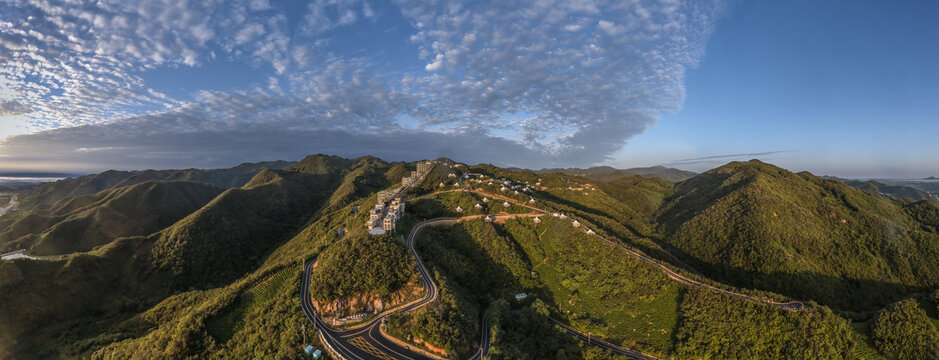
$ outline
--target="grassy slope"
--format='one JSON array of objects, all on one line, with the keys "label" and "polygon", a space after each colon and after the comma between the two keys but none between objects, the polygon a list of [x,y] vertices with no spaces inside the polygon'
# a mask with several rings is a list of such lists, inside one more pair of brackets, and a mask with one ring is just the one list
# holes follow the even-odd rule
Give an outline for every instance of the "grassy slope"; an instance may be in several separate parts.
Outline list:
[{"label": "grassy slope", "polygon": [[676,325],[679,287],[656,268],[604,243],[573,228],[568,222],[547,216],[542,223],[535,226],[530,219],[506,222],[506,229],[524,250],[540,280],[538,292],[556,306],[562,317],[579,329],[591,332],[614,343],[656,354],[666,354],[671,347],[672,333]]},{"label": "grassy slope", "polygon": [[771,290],[802,299],[812,299],[838,308],[850,310],[868,310],[883,306],[900,295],[939,284],[939,238],[934,231],[924,231],[923,224],[910,217],[902,202],[849,188],[841,182],[820,179],[807,173],[794,174],[782,169],[756,161],[745,163],[732,163],[705,173],[680,184],[659,210],[657,218],[673,251],[711,276],[741,286]]}]

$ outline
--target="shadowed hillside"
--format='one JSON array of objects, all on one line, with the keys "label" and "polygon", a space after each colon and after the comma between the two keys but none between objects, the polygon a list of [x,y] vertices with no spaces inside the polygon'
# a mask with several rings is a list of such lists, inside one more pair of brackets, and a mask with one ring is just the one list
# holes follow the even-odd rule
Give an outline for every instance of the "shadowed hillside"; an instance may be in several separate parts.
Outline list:
[{"label": "shadowed hillside", "polygon": [[[503,199],[566,215],[567,220],[544,214],[536,225],[533,218],[486,222],[478,219],[422,230],[416,245],[439,286],[439,300],[406,316],[391,316],[387,330],[404,338],[409,334],[452,354],[470,355],[476,349],[481,315],[490,308],[493,358],[550,358],[563,351],[570,358],[604,358],[599,350],[585,347],[547,322],[547,315],[619,345],[663,357],[847,358],[893,352],[902,337],[888,331],[906,319],[848,324],[844,316],[873,319],[879,307],[935,286],[939,203],[917,202],[858,191],[840,183],[755,162],[729,164],[676,184],[654,177],[630,175],[604,182],[560,173],[541,174],[482,165],[457,168],[439,166],[406,199],[408,208],[395,237],[424,217],[531,212],[526,206],[501,207]],[[303,341],[301,327],[312,328],[299,309],[300,263],[317,256],[322,263],[310,285],[328,311],[341,316],[365,310],[378,299],[390,305],[419,295],[413,274],[413,260],[395,240],[366,237],[363,225],[379,191],[395,187],[415,167],[413,163],[388,163],[372,156],[350,159],[315,154],[287,168],[259,170],[241,186],[223,189],[204,182],[152,180],[156,172],[139,172],[133,180],[107,181],[113,174],[91,177],[113,185],[93,194],[71,195],[0,218],[1,236],[18,244],[34,244],[31,255],[42,249],[79,246],[66,255],[0,262],[0,352],[0,357],[125,359],[149,353],[168,358],[219,358],[233,353],[278,358],[294,357],[301,342],[323,347],[310,337]],[[804,310],[793,312],[683,285],[655,266],[614,245],[617,241],[694,280],[722,289],[784,302],[788,296],[804,302]],[[477,192],[463,192],[456,177],[471,172],[466,184]],[[935,321],[935,304],[923,305],[929,321]],[[910,328],[920,329],[924,319],[916,313]],[[531,300],[516,301],[514,295],[524,290]],[[586,234],[587,227],[613,244]],[[578,230],[570,225],[573,218],[584,224]]]},{"label": "shadowed hillside", "polygon": [[82,195],[94,194],[107,189],[133,185],[150,181],[191,181],[208,183],[221,188],[229,188],[242,186],[260,171],[266,168],[278,169],[293,166],[294,162],[278,161],[273,162],[245,163],[232,168],[204,170],[195,169],[175,170],[118,171],[112,170],[76,178],[70,178],[42,185],[25,193],[20,196],[21,208],[45,207],[64,199],[70,198]]},{"label": "shadowed hillside", "polygon": [[203,183],[179,181],[165,182],[148,182],[105,190],[93,195],[84,195],[61,200],[45,210],[34,210],[15,219],[0,235],[0,244],[7,249],[26,248],[33,255],[59,254],[89,250],[119,237],[148,235],[172,224],[187,215],[200,208],[221,192],[219,188]]},{"label": "shadowed hillside", "polygon": [[657,220],[667,242],[681,258],[699,267],[711,276],[743,286],[776,291],[801,299],[813,299],[840,309],[869,310],[884,306],[902,294],[923,290],[939,284],[939,235],[923,228],[927,224],[918,219],[922,211],[912,204],[850,188],[841,182],[821,179],[808,173],[795,173],[754,160],[749,162],[734,162],[707,172],[679,184],[657,212]]}]

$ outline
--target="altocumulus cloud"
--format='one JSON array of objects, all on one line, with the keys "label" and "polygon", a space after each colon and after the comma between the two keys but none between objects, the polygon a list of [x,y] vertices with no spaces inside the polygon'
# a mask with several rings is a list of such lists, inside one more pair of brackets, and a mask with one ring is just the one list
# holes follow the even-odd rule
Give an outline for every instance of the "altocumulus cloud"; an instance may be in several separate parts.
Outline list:
[{"label": "altocumulus cloud", "polygon": [[[372,154],[391,159],[410,159],[441,155],[472,162],[483,161],[530,167],[577,165],[602,161],[631,137],[654,125],[659,113],[679,110],[684,98],[683,73],[702,58],[706,41],[724,7],[720,2],[691,1],[633,2],[611,1],[457,2],[395,1],[394,5],[365,1],[315,1],[296,9],[265,1],[104,1],[70,3],[13,1],[0,4],[0,114],[25,118],[37,132],[5,138],[0,146],[6,164],[43,162],[76,164],[90,169],[228,165],[242,161],[295,158],[320,151],[349,156]],[[149,87],[141,73],[160,68],[209,66],[220,58],[249,63],[270,71],[268,84],[226,92],[203,90],[186,96],[169,95]],[[389,69],[383,51],[342,52],[330,47],[344,33],[363,31],[383,17],[403,17],[410,29],[400,33],[417,49],[402,60],[416,65]]]}]

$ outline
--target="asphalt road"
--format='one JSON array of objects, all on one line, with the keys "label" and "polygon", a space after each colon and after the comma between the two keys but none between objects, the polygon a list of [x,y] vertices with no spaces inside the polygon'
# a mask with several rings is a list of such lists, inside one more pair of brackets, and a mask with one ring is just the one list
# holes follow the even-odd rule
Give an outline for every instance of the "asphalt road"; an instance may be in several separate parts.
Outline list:
[{"label": "asphalt road", "polygon": [[635,350],[626,349],[606,342],[583,333],[559,321],[552,318],[548,318],[551,323],[562,328],[570,335],[577,337],[588,345],[597,347],[608,350],[614,354],[628,357],[633,359],[650,360],[658,359]]},{"label": "asphalt road", "polygon": [[[347,359],[434,359],[405,345],[401,345],[385,337],[381,332],[382,320],[392,313],[412,311],[436,300],[438,293],[437,287],[428,271],[414,248],[414,239],[422,227],[432,223],[455,223],[457,219],[439,218],[419,223],[413,227],[406,240],[406,245],[415,257],[424,287],[427,290],[423,298],[400,307],[380,314],[364,324],[351,329],[339,330],[332,330],[316,313],[311,301],[309,291],[309,285],[315,259],[309,260],[305,263],[303,281],[301,285],[301,305],[306,316],[313,325],[322,332],[323,340],[338,354]],[[488,333],[488,326],[484,326],[484,331]],[[484,317],[484,322],[488,324],[488,318]],[[486,344],[488,347],[488,336],[486,336]]]},{"label": "asphalt road", "polygon": [[[316,313],[310,299],[309,288],[310,279],[316,259],[307,260],[304,269],[303,283],[301,287],[301,305],[307,318],[321,332],[323,340],[337,353],[346,359],[435,359],[407,345],[401,345],[385,337],[381,332],[382,320],[392,313],[417,309],[435,300],[438,294],[437,287],[414,247],[414,239],[422,227],[433,224],[450,223],[483,216],[482,215],[458,218],[438,218],[419,223],[413,227],[406,240],[406,244],[416,260],[426,293],[423,298],[396,309],[382,313],[366,323],[351,329],[339,330],[332,330]],[[803,304],[797,301],[779,303],[718,288],[692,280],[676,273],[658,262],[607,239],[600,237],[600,239],[624,249],[633,256],[657,266],[671,278],[686,285],[706,288],[729,295],[797,312],[803,308]],[[588,345],[608,350],[615,354],[643,360],[656,358],[637,351],[623,348],[589,336],[557,320],[549,318],[552,323],[564,329],[567,333],[580,339]],[[482,318],[480,349],[469,359],[482,360],[487,356],[490,344],[488,311]],[[515,214],[495,216],[535,216],[544,215],[548,211],[523,204],[519,204],[541,213],[537,214]],[[498,198],[509,199],[498,195],[467,188],[463,181],[464,189]]]}]

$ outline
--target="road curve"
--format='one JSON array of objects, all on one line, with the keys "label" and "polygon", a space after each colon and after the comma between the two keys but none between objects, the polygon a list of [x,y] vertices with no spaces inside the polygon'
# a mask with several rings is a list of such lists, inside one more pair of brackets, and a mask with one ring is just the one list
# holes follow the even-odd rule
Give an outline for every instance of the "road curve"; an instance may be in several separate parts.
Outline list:
[{"label": "road curve", "polygon": [[[451,218],[438,218],[418,223],[413,227],[406,240],[406,245],[414,256],[420,273],[425,291],[424,297],[400,307],[379,314],[364,324],[349,329],[337,330],[331,329],[319,316],[313,307],[309,291],[310,280],[316,259],[310,259],[305,264],[301,287],[301,306],[307,318],[321,333],[321,340],[327,344],[335,353],[346,359],[436,359],[420,350],[412,348],[408,345],[403,345],[384,336],[381,331],[382,322],[387,316],[396,312],[405,312],[412,311],[436,300],[438,293],[437,287],[414,247],[414,239],[422,227],[430,224],[451,223],[456,223],[459,219]],[[484,317],[484,336],[488,331],[488,318]],[[484,355],[488,352],[488,348],[477,352]],[[488,346],[488,335],[485,342]]]},{"label": "road curve", "polygon": [[[777,302],[718,288],[713,286],[690,279],[675,272],[659,262],[626,247],[621,243],[612,241],[597,234],[595,236],[611,245],[616,246],[624,250],[631,255],[641,260],[651,264],[657,267],[672,279],[689,286],[699,287],[704,288],[727,295],[762,304],[776,307],[781,309],[793,311],[798,311],[804,308],[804,304],[798,301],[782,302]],[[468,191],[496,198],[510,199],[510,201],[517,201],[497,194],[493,194],[477,189],[469,189]],[[537,208],[530,205],[518,204],[547,214],[547,210]],[[580,231],[587,231],[584,227]]]},{"label": "road curve", "polygon": [[[376,316],[371,320],[354,328],[342,330],[333,330],[318,316],[312,304],[309,292],[310,279],[316,259],[311,259],[305,262],[301,288],[301,306],[308,320],[320,331],[321,339],[336,354],[346,359],[440,359],[419,349],[413,349],[408,345],[402,345],[385,337],[380,328],[384,319],[389,315],[399,311],[406,312],[419,308],[435,300],[438,294],[437,287],[414,247],[414,240],[421,227],[448,223],[453,224],[460,221],[478,218],[485,215],[475,215],[458,218],[437,218],[420,222],[414,226],[406,239],[406,244],[415,258],[426,292],[423,298],[398,308],[387,311]],[[803,309],[803,304],[797,301],[779,303],[722,289],[687,278],[673,271],[662,264],[611,240],[598,236],[602,240],[610,244],[621,248],[634,257],[657,266],[672,279],[689,286],[702,287],[728,295],[792,311],[797,311]],[[577,337],[589,345],[608,350],[615,354],[626,356],[635,359],[656,359],[637,351],[619,347],[598,339],[593,338],[553,318],[548,318],[552,323],[562,328],[571,335]],[[499,214],[494,217],[525,217],[546,215],[549,211],[520,203],[517,200],[467,187],[463,181],[464,190],[507,200],[536,211],[531,214]],[[488,319],[489,315],[487,311],[482,318],[480,347],[470,360],[482,360],[487,356],[490,345]],[[438,193],[432,193],[424,196],[432,196]]]}]

